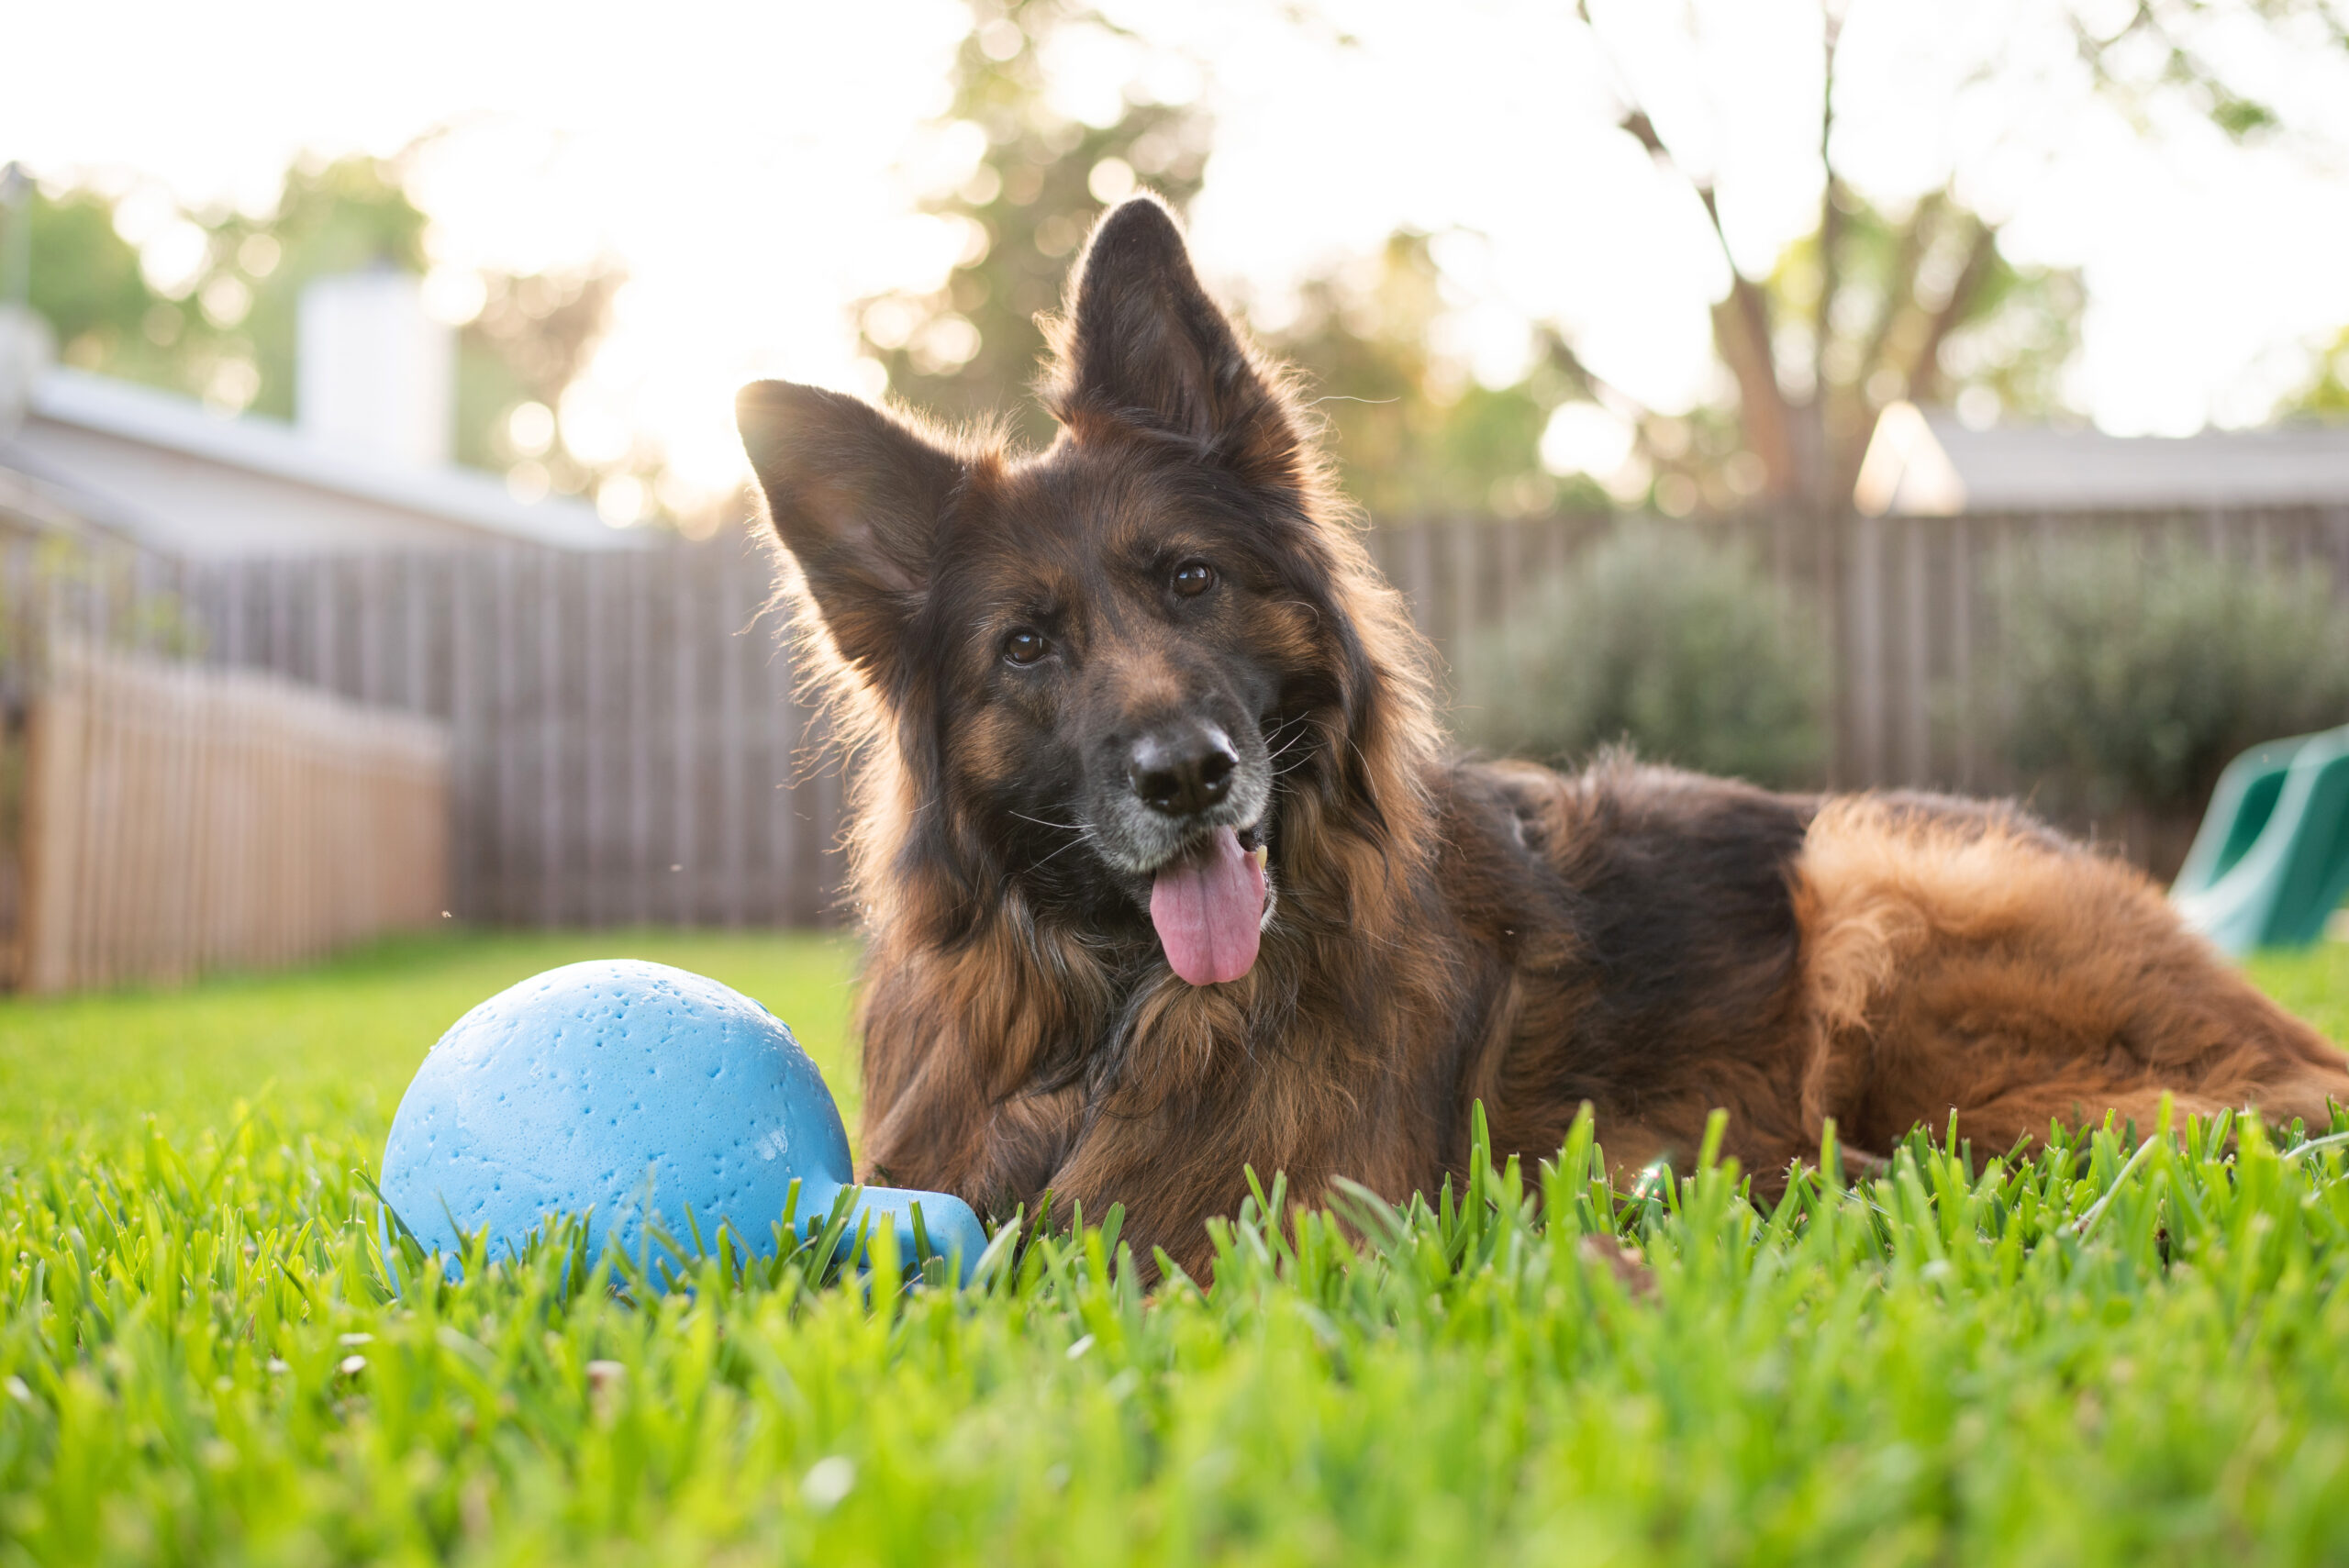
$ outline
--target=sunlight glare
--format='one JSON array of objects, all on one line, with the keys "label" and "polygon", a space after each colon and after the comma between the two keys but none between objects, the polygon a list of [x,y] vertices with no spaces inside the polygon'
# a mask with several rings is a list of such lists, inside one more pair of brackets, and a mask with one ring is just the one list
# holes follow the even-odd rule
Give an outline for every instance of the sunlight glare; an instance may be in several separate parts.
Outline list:
[{"label": "sunlight glare", "polygon": [[1113,206],[1123,201],[1133,193],[1136,186],[1135,171],[1125,160],[1115,157],[1104,158],[1094,165],[1088,177],[1087,187],[1094,198],[1106,206]]},{"label": "sunlight glare", "polygon": [[546,467],[534,460],[526,459],[513,465],[507,473],[507,486],[509,495],[522,505],[533,505],[546,498],[551,490],[551,476]]},{"label": "sunlight glare", "polygon": [[551,449],[556,431],[554,413],[542,403],[528,401],[515,406],[509,413],[507,423],[507,440],[515,451],[530,457],[541,456]]},{"label": "sunlight glare", "polygon": [[1016,21],[1007,17],[996,17],[978,28],[976,40],[981,53],[987,59],[1001,63],[1014,60],[1027,45],[1025,35]]},{"label": "sunlight glare", "polygon": [[633,430],[625,411],[599,384],[584,381],[568,389],[562,398],[560,425],[565,449],[592,468],[616,463],[627,456],[634,444]]},{"label": "sunlight glare", "polygon": [[249,275],[256,279],[265,279],[274,271],[282,257],[283,246],[273,235],[258,232],[247,236],[238,248],[237,264]]},{"label": "sunlight glare", "polygon": [[183,299],[192,291],[209,258],[209,238],[202,228],[185,218],[174,217],[154,231],[139,247],[140,271],[150,287],[169,299]]},{"label": "sunlight glare", "polygon": [[259,392],[261,382],[258,367],[249,358],[232,357],[218,361],[214,367],[206,383],[202,401],[207,412],[219,416],[238,415],[249,407]]},{"label": "sunlight glare", "polygon": [[471,268],[444,264],[432,267],[423,279],[420,291],[424,309],[429,317],[449,327],[463,327],[477,318],[487,302],[486,284],[478,272]]},{"label": "sunlight glare", "polygon": [[1540,440],[1540,455],[1544,469],[1562,477],[1579,473],[1603,480],[1621,470],[1633,454],[1633,431],[1627,421],[1592,402],[1567,402],[1552,413]]},{"label": "sunlight glare", "polygon": [[916,306],[910,300],[893,295],[883,296],[865,306],[862,318],[863,332],[874,345],[885,350],[894,350],[904,347],[921,320]]},{"label": "sunlight glare", "polygon": [[611,528],[622,528],[633,526],[643,517],[647,497],[646,488],[641,480],[633,475],[622,474],[605,481],[596,491],[596,505],[599,517]]},{"label": "sunlight glare", "polygon": [[1056,28],[1041,50],[1047,75],[1046,99],[1053,109],[1072,120],[1098,129],[1115,124],[1125,112],[1129,102],[1125,87],[1138,74],[1142,52],[1135,41],[1095,24],[1080,23]]},{"label": "sunlight glare", "polygon": [[119,237],[133,247],[141,247],[181,217],[170,195],[152,184],[142,184],[123,195],[114,207],[113,227]]},{"label": "sunlight glare", "polygon": [[226,329],[232,328],[242,323],[251,307],[253,299],[251,288],[232,273],[221,273],[206,281],[199,294],[199,305],[205,316],[215,327]]},{"label": "sunlight glare", "polygon": [[930,318],[907,346],[918,369],[928,374],[944,374],[964,364],[976,355],[981,345],[981,336],[975,326],[960,314],[945,313]]}]

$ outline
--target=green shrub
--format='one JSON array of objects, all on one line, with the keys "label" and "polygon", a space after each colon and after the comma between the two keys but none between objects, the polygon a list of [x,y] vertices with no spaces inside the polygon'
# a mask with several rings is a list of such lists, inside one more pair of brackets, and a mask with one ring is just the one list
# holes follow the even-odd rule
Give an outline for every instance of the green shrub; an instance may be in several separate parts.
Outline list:
[{"label": "green shrub", "polygon": [[2014,706],[2006,737],[2010,759],[2022,776],[2091,813],[2134,806],[2166,814],[2199,811],[2228,760],[2256,742],[2349,722],[2349,619],[2326,573],[2261,570],[2174,539],[2153,545],[2110,538],[2058,542],[2019,562],[2008,587],[2005,648]]},{"label": "green shrub", "polygon": [[1554,762],[1577,757],[1609,743],[1627,741],[1644,758],[1776,785],[1815,784],[1825,771],[1827,684],[1820,648],[1799,605],[1762,570],[1749,549],[1694,530],[1627,523],[1555,579],[1541,586],[1504,623],[1468,639],[1460,651],[1458,722],[1464,740],[1497,751]]}]

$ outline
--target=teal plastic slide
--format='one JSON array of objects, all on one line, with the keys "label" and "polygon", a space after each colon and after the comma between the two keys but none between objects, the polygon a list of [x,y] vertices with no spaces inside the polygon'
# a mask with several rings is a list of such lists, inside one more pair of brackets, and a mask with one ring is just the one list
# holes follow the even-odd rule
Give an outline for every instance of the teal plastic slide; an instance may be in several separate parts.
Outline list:
[{"label": "teal plastic slide", "polygon": [[2349,890],[2349,727],[2256,746],[2227,765],[2170,896],[2188,921],[2229,953],[2315,942]]}]

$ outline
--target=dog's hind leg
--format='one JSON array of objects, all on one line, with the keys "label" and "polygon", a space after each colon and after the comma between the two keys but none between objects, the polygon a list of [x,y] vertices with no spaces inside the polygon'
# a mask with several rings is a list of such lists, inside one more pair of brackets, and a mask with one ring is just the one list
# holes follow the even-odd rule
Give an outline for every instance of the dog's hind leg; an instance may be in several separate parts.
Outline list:
[{"label": "dog's hind leg", "polygon": [[1832,1089],[1820,1107],[1862,1143],[1887,1148],[1918,1123],[1939,1129],[1954,1111],[1979,1153],[2045,1132],[2050,1119],[2077,1126],[2116,1111],[2150,1131],[2162,1091],[2173,1091],[2182,1113],[2255,1105],[2267,1118],[2328,1123],[2328,1100],[2349,1101],[2349,1056],[2260,993],[2201,938],[2186,929],[2160,893],[2132,867],[1988,816],[1951,819],[1863,798],[1835,802],[1820,813],[1806,842],[1797,898],[1804,925],[1806,999]]}]

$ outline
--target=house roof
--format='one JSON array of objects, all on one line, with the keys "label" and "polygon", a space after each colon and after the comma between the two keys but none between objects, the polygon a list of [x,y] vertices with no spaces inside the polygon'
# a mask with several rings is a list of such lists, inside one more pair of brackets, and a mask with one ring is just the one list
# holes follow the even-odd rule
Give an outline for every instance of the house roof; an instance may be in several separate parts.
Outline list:
[{"label": "house roof", "polygon": [[1971,429],[1947,414],[1898,402],[1883,411],[1863,462],[1853,500],[1868,515],[1943,516],[1967,512],[2195,509],[2222,506],[2349,506],[2349,426],[2303,426],[2238,431],[2210,431],[2186,438],[2116,437],[2090,429],[2029,426]]},{"label": "house roof", "polygon": [[156,548],[196,556],[518,542],[586,550],[641,549],[653,541],[642,531],[611,529],[582,501],[566,497],[518,502],[496,478],[455,468],[420,468],[318,442],[279,419],[216,417],[192,400],[109,378],[59,367],[45,373],[32,389],[23,427],[0,442],[0,465],[17,470],[98,520]]}]

